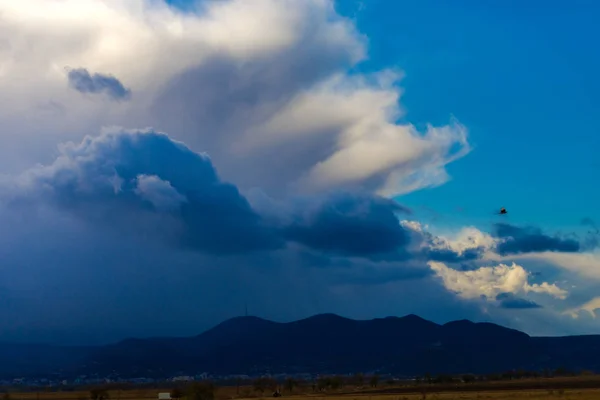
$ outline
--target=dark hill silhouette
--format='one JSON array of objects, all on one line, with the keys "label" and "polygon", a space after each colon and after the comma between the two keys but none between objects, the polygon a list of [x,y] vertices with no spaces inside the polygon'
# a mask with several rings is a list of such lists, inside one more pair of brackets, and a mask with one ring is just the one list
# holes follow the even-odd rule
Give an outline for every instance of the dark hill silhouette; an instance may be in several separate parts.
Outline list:
[{"label": "dark hill silhouette", "polygon": [[[45,347],[34,350],[22,345],[18,348],[0,347],[0,358],[23,359],[18,371],[21,375],[25,372],[36,373],[63,371],[67,373],[96,373],[105,374],[116,372],[124,376],[164,376],[174,374],[206,372],[222,374],[235,373],[288,372],[339,373],[375,370],[406,375],[430,373],[489,373],[515,369],[537,370],[560,367],[600,371],[600,335],[561,337],[532,337],[522,332],[490,323],[475,323],[467,320],[455,321],[440,325],[413,315],[365,320],[354,320],[331,314],[321,314],[293,322],[279,323],[255,317],[238,317],[225,321],[194,337],[174,338],[127,339],[111,345],[94,347]],[[13,372],[9,364],[0,368],[3,375]]]}]

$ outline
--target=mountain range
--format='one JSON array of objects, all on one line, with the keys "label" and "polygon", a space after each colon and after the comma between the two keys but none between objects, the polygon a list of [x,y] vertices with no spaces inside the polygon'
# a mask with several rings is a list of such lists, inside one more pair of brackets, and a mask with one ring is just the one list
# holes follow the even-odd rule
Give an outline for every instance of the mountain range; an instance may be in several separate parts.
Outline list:
[{"label": "mountain range", "polygon": [[0,363],[0,375],[5,377],[94,374],[104,375],[117,374],[123,377],[167,377],[176,374],[194,374],[205,372],[216,374],[295,373],[347,373],[373,371],[409,376],[413,375],[445,373],[492,373],[515,369],[536,370],[562,368],[600,372],[600,335],[553,337],[533,337],[522,332],[490,323],[476,323],[466,320],[437,324],[414,315],[366,320],[354,320],[331,314],[322,314],[284,324],[255,317],[238,317],[230,319],[194,337],[170,338],[127,339],[111,345],[78,347],[17,344],[0,344],[0,358],[11,362]]}]

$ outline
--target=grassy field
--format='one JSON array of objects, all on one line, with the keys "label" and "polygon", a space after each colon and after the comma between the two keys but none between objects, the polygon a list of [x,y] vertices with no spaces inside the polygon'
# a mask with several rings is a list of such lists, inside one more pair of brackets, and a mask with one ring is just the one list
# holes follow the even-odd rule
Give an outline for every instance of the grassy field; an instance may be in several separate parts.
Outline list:
[{"label": "grassy field", "polygon": [[[448,385],[426,385],[419,387],[412,385],[387,386],[365,389],[356,389],[346,388],[325,393],[315,393],[308,387],[298,388],[292,393],[283,392],[284,398],[292,400],[452,400],[526,400],[556,399],[573,400],[600,400],[600,376],[588,376],[588,377],[532,379],[503,382],[477,383]],[[22,393],[11,391],[10,400],[89,400],[89,390],[67,392],[30,392]],[[251,399],[256,400],[264,400],[273,399],[267,391],[262,396],[253,391],[251,386],[244,387],[218,387],[215,393],[215,400]],[[110,391],[110,400],[156,400],[158,392],[169,392],[171,387],[162,389],[145,389],[116,390]]]}]

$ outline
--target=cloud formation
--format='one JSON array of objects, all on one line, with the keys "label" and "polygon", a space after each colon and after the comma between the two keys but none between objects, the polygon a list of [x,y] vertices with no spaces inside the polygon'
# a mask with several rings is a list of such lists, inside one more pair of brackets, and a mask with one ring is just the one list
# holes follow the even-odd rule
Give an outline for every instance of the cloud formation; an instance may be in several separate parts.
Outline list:
[{"label": "cloud formation", "polygon": [[515,296],[511,293],[501,293],[496,296],[496,300],[500,302],[500,307],[510,309],[532,309],[541,308],[542,306],[531,300],[520,298]]},{"label": "cloud formation", "polygon": [[559,236],[550,236],[542,233],[541,229],[533,227],[519,227],[503,223],[497,223],[494,227],[494,235],[499,238],[504,239],[497,246],[497,252],[502,255],[509,254],[550,251],[569,252],[577,252],[581,249],[581,245],[577,240],[558,237]]},{"label": "cloud formation", "polygon": [[[440,322],[448,318],[491,318],[498,322],[509,321],[503,312],[516,308],[561,309],[571,298],[564,283],[534,282],[525,263],[539,262],[561,271],[597,278],[597,258],[572,239],[548,236],[535,229],[498,225],[491,234],[466,226],[454,235],[437,235],[415,220],[393,197],[447,182],[446,166],[471,152],[466,127],[452,117],[445,126],[426,125],[422,130],[407,122],[397,122],[405,115],[400,105],[402,72],[395,68],[361,74],[353,68],[368,57],[368,40],[350,20],[338,15],[331,0],[208,0],[197,3],[194,12],[183,13],[162,1],[130,0],[0,0],[0,182],[0,289],[1,317],[12,324],[0,333],[1,340],[104,341],[139,335],[193,334],[240,312],[247,301],[263,317],[287,320],[321,312],[335,312],[364,319],[376,315],[417,313]],[[503,257],[524,257],[517,265]],[[99,95],[118,101],[97,101]]]},{"label": "cloud formation", "polygon": [[578,318],[580,313],[584,311],[590,314],[594,320],[597,316],[596,311],[600,309],[600,297],[595,297],[587,302],[577,307],[568,310],[564,313],[571,315],[574,318]]},{"label": "cloud formation", "polygon": [[[71,142],[60,146],[60,155],[54,163],[27,171],[19,177],[18,183],[26,196],[34,196],[83,217],[114,225],[118,229],[125,229],[122,222],[128,223],[137,215],[155,212],[167,203],[179,202],[179,207],[174,211],[159,214],[161,227],[156,226],[156,232],[171,236],[181,245],[217,254],[225,254],[278,247],[276,235],[261,225],[261,220],[235,186],[220,181],[208,157],[191,151],[185,145],[173,141],[163,134],[151,131],[109,131],[97,137],[86,137],[79,145]],[[144,223],[142,229],[149,229]]]},{"label": "cloud formation", "polygon": [[583,241],[583,247],[586,249],[595,249],[600,247],[600,229],[593,219],[587,217],[582,219],[581,224],[589,228],[585,237]]},{"label": "cloud formation", "polygon": [[128,100],[131,96],[131,90],[125,88],[119,80],[113,76],[96,73],[92,75],[84,68],[77,68],[68,71],[68,80],[71,87],[76,90],[82,93],[91,93],[96,94],[101,93],[105,93],[113,100]]},{"label": "cloud formation", "polygon": [[450,262],[455,263],[465,261],[470,261],[484,257],[485,253],[493,250],[497,243],[490,235],[479,230],[473,227],[465,227],[459,231],[457,235],[451,239],[441,236],[435,236],[425,232],[429,246],[426,251],[426,256],[430,259],[435,261]]},{"label": "cloud formation", "polygon": [[[407,280],[427,281],[433,272],[442,277],[446,288],[467,300],[485,295],[492,299],[506,293],[525,294],[530,292],[550,294],[563,299],[566,292],[549,283],[529,284],[523,267],[498,266],[491,274],[489,268],[461,272],[442,263],[432,263],[428,269],[425,261],[443,258],[450,263],[478,260],[494,245],[489,236],[473,228],[465,228],[454,238],[438,237],[428,232],[417,222],[399,219],[411,212],[394,201],[365,193],[343,193],[278,200],[262,194],[262,206],[255,196],[250,202],[234,185],[223,181],[207,155],[193,151],[183,143],[175,141],[165,134],[151,130],[126,130],[113,128],[104,130],[99,136],[87,136],[79,143],[69,142],[59,146],[59,155],[52,164],[36,166],[3,182],[0,198],[4,211],[16,215],[33,210],[50,210],[52,218],[39,218],[38,223],[57,225],[60,219],[67,218],[67,226],[79,226],[97,234],[119,235],[136,247],[144,243],[152,248],[183,255],[190,250],[198,254],[188,259],[217,257],[236,263],[291,263],[307,271],[316,267],[326,275],[331,284],[343,287],[351,286],[387,285]],[[500,307],[523,308],[528,300],[497,297]],[[263,253],[266,259],[259,260],[250,255]],[[108,241],[114,249],[118,248],[113,241]]]},{"label": "cloud formation", "polygon": [[286,229],[286,236],[291,239],[317,249],[348,255],[367,255],[393,252],[402,248],[409,244],[410,238],[409,234],[400,224],[394,212],[406,212],[404,208],[392,200],[370,196],[345,196],[331,197],[300,214]]},{"label": "cloud formation", "polygon": [[526,294],[530,292],[545,294],[552,296],[559,299],[565,299],[569,292],[560,288],[555,284],[548,284],[547,282],[530,284],[528,280],[529,273],[522,267],[514,263],[511,265],[500,264],[494,267],[482,267],[472,271],[460,271],[453,269],[442,263],[432,261],[428,263],[431,268],[441,280],[446,288],[456,293],[460,296],[467,299],[474,299],[482,297],[486,299],[498,300],[497,296],[505,294]]},{"label": "cloud formation", "polygon": [[156,210],[166,210],[178,208],[182,203],[187,202],[187,198],[181,194],[168,182],[155,175],[148,175],[140,174],[136,179],[136,187],[134,191],[139,197],[150,202]]},{"label": "cloud formation", "polygon": [[[386,195],[399,194],[444,183],[448,178],[444,166],[470,152],[465,129],[458,121],[439,127],[430,126],[422,133],[413,126],[394,122],[403,114],[398,104],[400,93],[397,83],[402,73],[389,69],[367,75],[346,72],[367,56],[366,38],[357,32],[351,21],[338,15],[331,0],[254,0],[202,1],[196,14],[180,12],[160,1],[150,2],[141,0],[106,2],[98,0],[51,2],[32,0],[20,2],[0,1],[2,26],[11,28],[7,46],[10,50],[2,69],[4,75],[16,78],[0,82],[0,91],[9,94],[20,93],[18,101],[4,103],[0,121],[17,112],[32,112],[30,104],[52,100],[67,106],[69,115],[66,122],[52,115],[39,114],[33,130],[40,124],[56,129],[57,141],[44,143],[46,152],[57,142],[74,139],[82,132],[96,132],[104,125],[135,127],[153,126],[184,142],[197,151],[208,151],[224,178],[243,188],[260,187],[270,192],[286,190],[313,193],[332,189],[347,190],[365,188]],[[136,95],[126,106],[85,102],[64,90],[64,66],[84,66],[90,71],[102,71],[123,80]],[[78,69],[70,73],[80,89],[113,88],[112,94],[124,93],[117,81]],[[5,136],[4,141],[19,141],[19,136]],[[30,43],[33,51],[23,52],[24,43]],[[19,145],[22,152],[32,151]]]},{"label": "cloud formation", "polygon": [[[34,167],[17,176],[10,187],[9,207],[43,201],[84,219],[133,232],[137,226],[130,226],[132,219],[146,218],[147,222],[139,226],[147,233],[150,227],[163,240],[208,253],[224,255],[282,248],[287,241],[296,242],[318,251],[347,256],[367,257],[382,254],[404,253],[411,246],[429,246],[435,241],[432,236],[420,231],[427,239],[417,236],[398,221],[398,215],[411,212],[395,201],[374,195],[343,192],[319,197],[309,197],[273,219],[260,214],[234,185],[222,181],[208,156],[193,152],[183,143],[174,141],[165,134],[151,130],[125,130],[115,128],[106,130],[99,136],[87,136],[79,143],[68,142],[59,146],[60,154],[51,165]],[[455,259],[463,257],[463,249],[453,250],[450,246],[443,255]]]}]

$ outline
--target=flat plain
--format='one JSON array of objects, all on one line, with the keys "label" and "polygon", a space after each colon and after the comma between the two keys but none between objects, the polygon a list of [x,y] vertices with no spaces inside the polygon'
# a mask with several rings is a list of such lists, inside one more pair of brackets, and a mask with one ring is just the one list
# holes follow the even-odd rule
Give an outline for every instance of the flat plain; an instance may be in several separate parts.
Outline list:
[{"label": "flat plain", "polygon": [[[291,393],[284,391],[282,399],[299,400],[485,400],[532,400],[553,399],[576,400],[600,400],[600,375],[583,377],[527,379],[503,382],[445,385],[384,385],[374,388],[357,388],[345,387],[335,391],[321,392],[313,392],[310,387],[298,387]],[[26,392],[10,391],[10,400],[90,400],[90,394],[88,388],[74,391],[32,391]],[[273,398],[270,392],[258,393],[250,386],[220,386],[215,390],[215,400],[265,400]],[[170,392],[171,386],[161,388],[135,388],[109,391],[109,400],[156,400],[159,392]]]},{"label": "flat plain", "polygon": [[[309,399],[314,400],[433,400],[526,400],[558,399],[571,400],[600,400],[600,389],[573,389],[564,391],[556,390],[513,390],[469,392],[429,392],[424,396],[418,392],[399,395],[390,394],[378,395],[353,395],[349,394],[339,395],[333,394],[329,395],[297,394],[283,397],[295,400]],[[80,392],[62,393],[16,393],[10,396],[14,400],[33,400],[38,398],[42,400],[86,400],[90,397],[87,392]],[[156,399],[160,390],[139,392],[132,389],[132,391],[122,392],[120,397],[114,392],[109,399],[136,400]],[[216,395],[216,399],[232,398],[223,395],[222,391]],[[272,398],[270,395],[262,397],[252,397],[252,399],[265,400]]]}]

